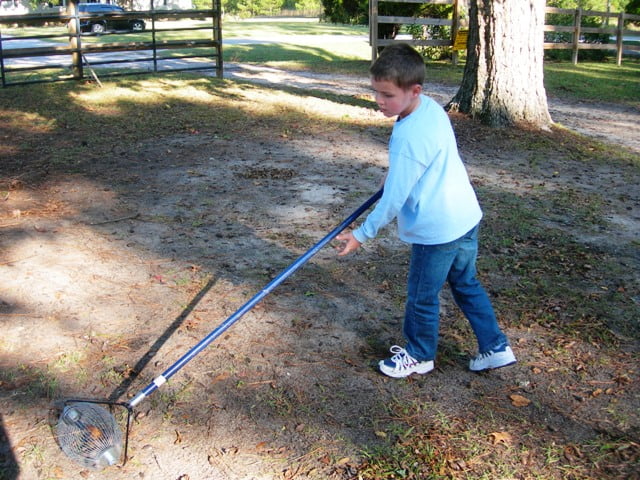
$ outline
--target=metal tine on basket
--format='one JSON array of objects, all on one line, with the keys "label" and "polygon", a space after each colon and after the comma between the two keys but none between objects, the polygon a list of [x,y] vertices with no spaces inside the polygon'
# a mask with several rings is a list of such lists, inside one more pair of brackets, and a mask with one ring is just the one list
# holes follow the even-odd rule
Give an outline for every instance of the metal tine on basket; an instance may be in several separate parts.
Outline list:
[{"label": "metal tine on basket", "polygon": [[[64,400],[63,409],[55,428],[56,432],[56,439],[60,447],[67,456],[77,463],[91,469],[98,470],[118,463],[122,456],[122,466],[126,464],[128,457],[129,431],[133,409],[128,403],[80,398]],[[99,405],[106,405],[110,407],[124,407],[127,411],[124,441],[124,450],[122,432],[114,415]]]}]

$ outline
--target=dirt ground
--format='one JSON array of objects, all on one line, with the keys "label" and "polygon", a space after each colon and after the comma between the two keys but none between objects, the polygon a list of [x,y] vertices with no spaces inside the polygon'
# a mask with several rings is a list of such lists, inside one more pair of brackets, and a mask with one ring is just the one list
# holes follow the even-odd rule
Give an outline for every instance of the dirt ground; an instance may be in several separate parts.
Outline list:
[{"label": "dirt ground", "polygon": [[[443,348],[447,353],[432,374],[412,381],[392,381],[378,374],[374,366],[391,344],[401,343],[402,296],[408,248],[396,239],[392,227],[355,256],[340,260],[326,247],[136,409],[130,439],[128,463],[94,473],[71,462],[59,449],[50,431],[56,409],[36,392],[54,391],[64,397],[131,398],[374,193],[386,163],[386,139],[365,130],[358,134],[333,130],[310,139],[277,135],[257,142],[193,134],[137,145],[136,152],[114,150],[113,159],[96,165],[90,175],[55,176],[36,190],[16,179],[0,203],[0,362],[5,373],[0,400],[5,449],[5,479],[151,479],[155,480],[349,478],[365,447],[385,441],[376,420],[385,417],[386,405],[410,392],[432,403],[433,409],[456,419],[470,415],[480,398],[495,408],[498,423],[516,414],[508,395],[520,394],[534,400],[527,421],[544,425],[551,441],[569,445],[595,438],[601,430],[639,438],[637,340],[627,339],[615,363],[598,364],[598,345],[577,342],[562,344],[563,355],[547,358],[544,353],[558,337],[534,329],[506,327],[520,363],[479,377],[465,369],[475,346],[447,295],[443,296]],[[637,179],[616,178],[616,172],[567,169],[551,164],[543,175],[550,188],[571,183],[583,190],[608,188],[629,206],[613,205],[611,219],[618,228],[595,239],[610,244],[640,240],[640,202]],[[551,116],[564,127],[617,144],[640,156],[640,111],[607,105],[573,104],[550,98]],[[522,189],[531,173],[505,174],[514,165],[513,152],[494,152],[471,132],[460,132],[461,148],[474,182]],[[321,77],[229,64],[228,77],[265,83],[310,86],[350,95],[367,93],[366,79]],[[455,93],[451,89],[427,84],[426,92],[444,104]],[[581,361],[589,375],[564,371],[564,363]],[[29,389],[18,383],[27,370],[39,381]]]}]

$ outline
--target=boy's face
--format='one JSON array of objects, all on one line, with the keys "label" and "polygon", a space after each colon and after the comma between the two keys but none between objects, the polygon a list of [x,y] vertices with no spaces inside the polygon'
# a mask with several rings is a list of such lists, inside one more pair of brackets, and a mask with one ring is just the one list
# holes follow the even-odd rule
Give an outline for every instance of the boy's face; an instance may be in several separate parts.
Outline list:
[{"label": "boy's face", "polygon": [[410,114],[419,104],[419,96],[422,90],[421,86],[417,84],[412,86],[408,89],[403,89],[391,81],[385,80],[377,80],[371,77],[371,85],[374,92],[375,100],[379,107],[381,112],[387,117],[399,116],[399,118],[403,118]]}]

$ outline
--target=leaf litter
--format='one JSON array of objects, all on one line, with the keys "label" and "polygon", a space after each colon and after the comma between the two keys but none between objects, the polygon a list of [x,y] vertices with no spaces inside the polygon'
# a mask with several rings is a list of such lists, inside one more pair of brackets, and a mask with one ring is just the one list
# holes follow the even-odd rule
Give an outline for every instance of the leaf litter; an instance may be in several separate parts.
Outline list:
[{"label": "leaf litter", "polygon": [[[131,128],[121,145],[94,144],[88,158],[50,155],[51,145],[68,146],[67,133],[51,134],[46,150],[35,145],[2,166],[0,289],[3,340],[0,406],[11,449],[2,454],[7,469],[20,470],[20,478],[198,478],[243,479],[306,478],[470,478],[516,471],[561,479],[567,467],[575,478],[630,478],[639,462],[637,337],[632,328],[623,331],[606,310],[632,318],[637,309],[637,181],[638,168],[621,158],[612,163],[585,162],[580,149],[591,141],[559,131],[541,135],[545,158],[538,158],[530,143],[542,141],[532,132],[493,132],[461,116],[453,116],[462,151],[485,208],[482,273],[520,361],[509,369],[477,375],[466,371],[467,357],[475,351],[471,335],[447,292],[443,294],[442,338],[438,368],[428,376],[393,382],[377,373],[374,365],[400,337],[407,247],[396,240],[392,227],[354,257],[341,262],[327,248],[221,338],[141,408],[134,420],[129,463],[97,474],[69,463],[54,443],[45,419],[55,399],[76,395],[104,398],[128,385],[127,396],[176,359],[371,194],[384,172],[386,136],[390,127],[357,95],[357,106],[348,105],[349,92],[337,92],[346,102],[317,98],[297,115],[298,91],[283,88],[273,117],[267,101],[274,86],[237,86],[206,81],[202,86],[213,100],[207,111],[171,100],[172,126],[150,108],[147,134]],[[559,198],[553,206],[544,198],[569,189],[573,206],[606,191],[606,208],[593,220]],[[570,299],[567,292],[551,298],[555,283],[543,284],[548,268],[557,279],[570,280],[575,269],[589,278]],[[572,316],[578,297],[605,307],[591,318],[587,312]],[[82,353],[63,370],[55,359],[70,352]],[[191,300],[208,287],[192,314],[184,315]],[[434,96],[445,99],[450,92],[433,87]],[[88,120],[73,128],[83,137]],[[225,102],[247,118],[223,110]],[[618,270],[601,270],[619,258]],[[272,118],[281,121],[274,135]]]}]

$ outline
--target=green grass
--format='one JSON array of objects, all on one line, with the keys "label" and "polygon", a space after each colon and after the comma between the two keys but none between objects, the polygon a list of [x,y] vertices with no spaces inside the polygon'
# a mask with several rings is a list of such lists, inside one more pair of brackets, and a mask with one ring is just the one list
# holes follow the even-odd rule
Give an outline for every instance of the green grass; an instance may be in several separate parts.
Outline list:
[{"label": "green grass", "polygon": [[619,265],[622,259],[603,249],[577,241],[566,235],[566,226],[571,225],[587,232],[608,227],[603,221],[606,213],[600,194],[578,195],[569,189],[559,189],[551,194],[531,195],[525,198],[491,189],[478,188],[486,211],[485,229],[493,234],[483,236],[483,250],[490,252],[479,259],[480,271],[491,272],[493,285],[501,285],[501,279],[510,279],[501,289],[495,301],[505,320],[511,324],[526,327],[536,324],[551,325],[559,332],[590,342],[614,346],[617,340],[612,330],[631,338],[640,337],[640,328],[635,320],[640,312],[631,299],[620,293],[635,288],[634,283]]},{"label": "green grass", "polygon": [[[367,40],[368,31],[366,27],[331,24],[314,21],[264,21],[248,20],[227,22],[223,23],[223,38],[228,41],[223,50],[223,57],[226,62],[263,64],[268,66],[325,73],[366,74],[370,62],[371,50]],[[241,44],[233,43],[239,39],[268,40],[278,39],[275,43]]]},{"label": "green grass", "polygon": [[[312,19],[305,21],[284,20],[280,21],[252,20],[223,21],[223,39],[227,41],[223,49],[224,62],[259,64],[274,67],[321,73],[346,74],[367,76],[367,71],[371,58],[367,27],[321,23]],[[577,65],[567,62],[545,62],[545,86],[550,96],[588,101],[604,101],[640,107],[640,60],[625,57],[622,66],[617,66],[613,59],[605,63],[581,62]],[[455,86],[460,84],[464,71],[464,62],[454,65],[447,61],[427,61],[427,78],[429,82]],[[81,41],[89,43],[151,41],[151,31],[139,33],[113,34],[101,36],[83,36]],[[64,36],[51,41],[65,42],[66,27],[33,28],[3,28],[3,35],[23,36],[41,34],[45,32]],[[211,30],[164,31],[157,33],[157,40],[203,39],[211,37]],[[239,39],[276,40],[276,43],[237,44],[233,41]],[[203,22],[189,21],[187,27],[207,25]],[[159,21],[159,28],[166,29],[171,27]]]},{"label": "green grass", "polygon": [[[565,98],[576,100],[608,102],[627,105],[640,108],[640,60],[625,58],[621,66],[616,65],[614,61],[602,63],[590,62],[581,62],[577,65],[567,62],[545,62],[544,69],[544,81],[547,94],[554,97]],[[464,64],[453,65],[449,62],[427,62],[427,79],[431,82],[449,85],[460,85],[464,71]]]},{"label": "green grass", "polygon": [[26,364],[22,364],[12,368],[4,368],[0,373],[0,386],[6,389],[8,384],[11,389],[21,393],[26,401],[30,401],[40,398],[55,398],[59,390],[59,382],[56,374],[50,366],[40,367]]},{"label": "green grass", "polygon": [[640,103],[640,60],[625,60],[620,67],[613,62],[602,63],[582,62],[577,65],[568,62],[564,63],[549,62],[545,63],[545,84],[548,94],[560,97],[569,97],[573,99],[594,100],[617,103],[623,103],[638,107]]},{"label": "green grass", "polygon": [[360,25],[346,25],[320,22],[316,20],[308,21],[292,21],[288,20],[276,21],[246,20],[244,21],[223,21],[223,28],[224,38],[268,38],[274,35],[307,35],[311,36],[334,35],[344,36],[344,41],[349,41],[348,37],[368,35],[368,27]]},{"label": "green grass", "polygon": [[[578,464],[567,455],[567,447],[558,443],[543,441],[545,425],[536,425],[525,416],[516,414],[517,421],[507,427],[494,418],[491,409],[496,407],[475,402],[473,418],[460,418],[444,412],[436,411],[430,402],[408,404],[400,400],[389,406],[389,415],[393,422],[387,431],[377,432],[386,441],[363,452],[364,459],[358,471],[358,478],[365,480],[392,479],[425,480],[463,479],[467,480],[521,478],[550,479],[565,478],[585,479],[597,478],[590,475],[600,462],[611,461],[611,452],[603,452],[605,445],[589,443],[572,446],[582,456]],[[605,447],[610,450],[627,448],[628,443],[621,441],[613,441]]]}]

